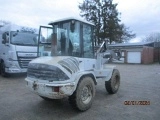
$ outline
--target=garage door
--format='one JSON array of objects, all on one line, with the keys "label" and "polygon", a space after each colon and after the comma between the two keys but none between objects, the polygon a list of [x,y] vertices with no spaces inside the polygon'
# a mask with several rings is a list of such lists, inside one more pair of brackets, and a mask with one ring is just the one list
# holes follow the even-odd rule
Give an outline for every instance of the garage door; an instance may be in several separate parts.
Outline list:
[{"label": "garage door", "polygon": [[127,59],[127,63],[141,63],[141,52],[128,52]]}]

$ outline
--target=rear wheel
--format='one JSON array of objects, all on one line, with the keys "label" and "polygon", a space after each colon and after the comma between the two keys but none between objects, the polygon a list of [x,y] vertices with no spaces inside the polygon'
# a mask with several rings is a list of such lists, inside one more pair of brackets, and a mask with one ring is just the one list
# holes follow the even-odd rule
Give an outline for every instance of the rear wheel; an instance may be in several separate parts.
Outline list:
[{"label": "rear wheel", "polygon": [[81,111],[85,111],[89,109],[91,107],[93,100],[93,99],[95,95],[95,85],[93,79],[91,77],[87,76],[88,77],[83,77],[79,82],[77,86],[77,88],[73,94],[73,96],[72,94],[69,98],[69,102],[72,106],[72,107],[77,109]]},{"label": "rear wheel", "polygon": [[110,80],[105,82],[105,87],[108,93],[110,94],[114,94],[118,91],[120,84],[120,74],[118,70],[116,69],[114,69],[112,75],[111,79]]}]

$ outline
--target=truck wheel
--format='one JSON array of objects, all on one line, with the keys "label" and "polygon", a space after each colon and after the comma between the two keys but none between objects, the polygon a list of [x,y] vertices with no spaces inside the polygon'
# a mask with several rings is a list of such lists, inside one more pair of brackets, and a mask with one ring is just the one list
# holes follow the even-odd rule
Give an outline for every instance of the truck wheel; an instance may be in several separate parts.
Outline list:
[{"label": "truck wheel", "polygon": [[88,77],[84,77],[81,79],[80,80],[75,91],[74,92],[69,98],[69,102],[73,108],[77,109],[81,111],[85,111],[89,109],[91,107],[93,100],[93,99],[95,95],[95,86],[94,82],[92,78],[87,76]]},{"label": "truck wheel", "polygon": [[0,63],[0,75],[1,73],[1,61]]},{"label": "truck wheel", "polygon": [[7,73],[5,71],[5,66],[4,62],[1,62],[0,67],[1,74],[3,77],[7,77]]},{"label": "truck wheel", "polygon": [[120,84],[120,74],[118,70],[116,69],[114,69],[112,75],[111,79],[109,81],[105,81],[105,87],[108,93],[110,94],[114,94],[118,91]]}]

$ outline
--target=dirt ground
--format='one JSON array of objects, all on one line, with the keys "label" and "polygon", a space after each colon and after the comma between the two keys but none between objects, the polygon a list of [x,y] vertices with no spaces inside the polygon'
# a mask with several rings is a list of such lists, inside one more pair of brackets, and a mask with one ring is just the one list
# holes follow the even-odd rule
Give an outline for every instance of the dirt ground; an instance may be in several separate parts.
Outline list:
[{"label": "dirt ground", "polygon": [[75,111],[69,104],[67,98],[59,101],[45,101],[41,98],[27,89],[25,85],[26,83],[24,80],[26,76],[25,74],[21,75],[12,75],[11,77],[7,78],[0,77],[0,120],[68,120],[66,119],[73,120],[159,120],[160,118],[160,65],[157,63],[148,65],[126,64],[111,64],[116,65],[120,72],[121,76],[121,84],[118,93],[113,95],[109,95],[105,90],[104,81],[99,81],[96,87],[96,95],[93,102],[92,107],[88,111],[82,112]]}]

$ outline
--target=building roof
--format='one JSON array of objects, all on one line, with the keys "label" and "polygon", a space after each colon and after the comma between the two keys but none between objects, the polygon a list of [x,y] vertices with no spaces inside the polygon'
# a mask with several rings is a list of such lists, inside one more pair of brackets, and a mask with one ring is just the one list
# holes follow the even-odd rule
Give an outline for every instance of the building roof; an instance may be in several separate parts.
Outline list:
[{"label": "building roof", "polygon": [[113,47],[122,47],[135,46],[144,46],[149,45],[155,43],[153,42],[138,42],[136,43],[126,43],[112,44],[108,46]]}]

